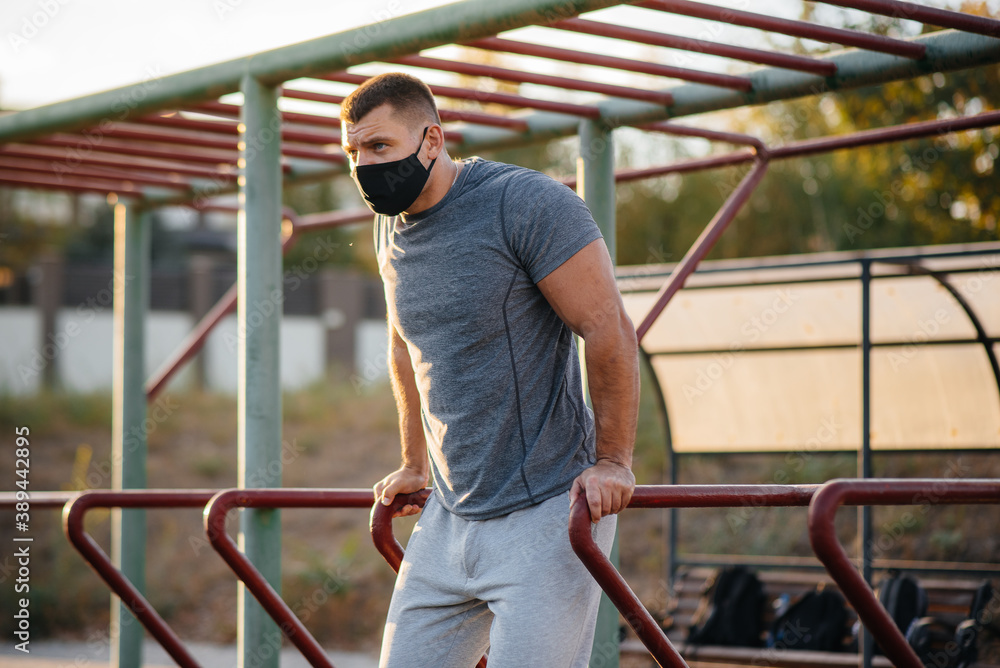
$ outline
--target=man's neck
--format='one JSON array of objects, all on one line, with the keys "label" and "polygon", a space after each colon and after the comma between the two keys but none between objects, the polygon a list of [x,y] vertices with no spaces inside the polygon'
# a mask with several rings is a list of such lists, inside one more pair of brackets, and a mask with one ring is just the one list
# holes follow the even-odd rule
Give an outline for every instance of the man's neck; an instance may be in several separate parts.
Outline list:
[{"label": "man's neck", "polygon": [[461,167],[460,163],[453,162],[446,151],[442,151],[433,166],[426,185],[421,194],[405,212],[409,215],[418,214],[436,205],[445,197],[457,179]]}]

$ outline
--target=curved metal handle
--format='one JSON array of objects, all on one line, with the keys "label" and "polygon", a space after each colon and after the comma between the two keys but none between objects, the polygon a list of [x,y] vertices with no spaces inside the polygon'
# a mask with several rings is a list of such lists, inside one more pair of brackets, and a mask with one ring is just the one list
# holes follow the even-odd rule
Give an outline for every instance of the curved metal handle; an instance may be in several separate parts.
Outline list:
[{"label": "curved metal handle", "polygon": [[370,530],[373,541],[377,549],[389,565],[398,573],[402,560],[404,552],[401,546],[394,536],[392,528],[392,522],[393,516],[398,510],[407,505],[416,505],[423,508],[431,492],[430,488],[408,494],[397,494],[390,505],[384,505],[376,499],[371,511],[370,522]]},{"label": "curved metal handle", "polygon": [[[432,491],[431,489],[424,489],[417,492],[406,494],[397,494],[389,505],[384,505],[377,500],[372,507],[370,522],[370,530],[373,541],[377,549],[389,565],[398,573],[404,553],[402,547],[395,538],[392,529],[392,521],[394,513],[406,505],[416,505],[423,508]],[[477,668],[487,668],[487,657],[483,656],[477,664]]]},{"label": "curved metal handle", "polygon": [[669,666],[673,668],[689,668],[687,664],[614,566],[606,557],[594,540],[591,530],[590,512],[585,497],[580,496],[570,510],[569,539],[574,551],[629,624],[660,666]]}]

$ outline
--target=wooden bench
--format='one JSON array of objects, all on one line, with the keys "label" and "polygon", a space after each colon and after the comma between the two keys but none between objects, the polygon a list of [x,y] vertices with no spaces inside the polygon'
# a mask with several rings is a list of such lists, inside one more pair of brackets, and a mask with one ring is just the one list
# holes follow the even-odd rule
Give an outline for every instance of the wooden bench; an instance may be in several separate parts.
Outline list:
[{"label": "wooden bench", "polygon": [[[858,654],[849,652],[826,652],[743,647],[699,646],[688,645],[685,640],[706,589],[717,572],[715,567],[682,567],[676,574],[670,609],[663,623],[669,639],[692,666],[747,665],[781,668],[820,667],[855,667],[859,665]],[[973,595],[984,579],[936,576],[917,577],[928,594],[928,615],[952,629],[967,618]],[[764,627],[768,629],[774,618],[775,601],[782,595],[788,595],[793,602],[800,596],[815,589],[819,584],[837,590],[836,586],[827,574],[816,571],[805,571],[760,569],[755,571],[763,585],[766,599]],[[1000,666],[1000,646],[996,637],[987,632],[980,635],[980,661],[975,667]],[[650,656],[644,646],[629,632],[621,647],[622,655],[631,657]],[[848,621],[846,628],[848,632],[857,619],[855,611],[847,604]],[[885,657],[875,656],[872,666],[888,668],[892,665]],[[1000,622],[1000,593],[994,593],[995,618]],[[876,572],[875,581],[879,581],[884,574]]]}]

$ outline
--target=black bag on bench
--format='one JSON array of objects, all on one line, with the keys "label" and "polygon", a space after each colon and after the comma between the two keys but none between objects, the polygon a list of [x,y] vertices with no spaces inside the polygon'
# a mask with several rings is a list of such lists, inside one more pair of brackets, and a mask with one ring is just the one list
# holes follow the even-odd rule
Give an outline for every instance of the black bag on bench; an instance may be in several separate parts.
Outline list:
[{"label": "black bag on bench", "polygon": [[843,651],[848,617],[843,596],[836,591],[822,588],[807,593],[796,601],[772,623],[768,636],[768,647],[779,649],[806,650],[834,652]]},{"label": "black bag on bench", "polygon": [[760,647],[763,622],[763,607],[765,600],[762,584],[755,574],[744,566],[733,566],[720,571],[705,592],[687,639],[688,643],[702,645]]}]

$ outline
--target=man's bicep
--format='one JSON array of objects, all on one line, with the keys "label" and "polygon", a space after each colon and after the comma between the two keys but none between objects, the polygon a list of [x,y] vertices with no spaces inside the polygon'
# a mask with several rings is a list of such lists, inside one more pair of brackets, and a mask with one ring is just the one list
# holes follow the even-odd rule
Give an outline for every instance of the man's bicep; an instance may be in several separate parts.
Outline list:
[{"label": "man's bicep", "polygon": [[557,314],[573,332],[585,338],[593,328],[606,324],[611,317],[615,323],[623,312],[623,305],[615,280],[612,262],[603,239],[597,239],[583,248],[537,283],[539,288]]}]

